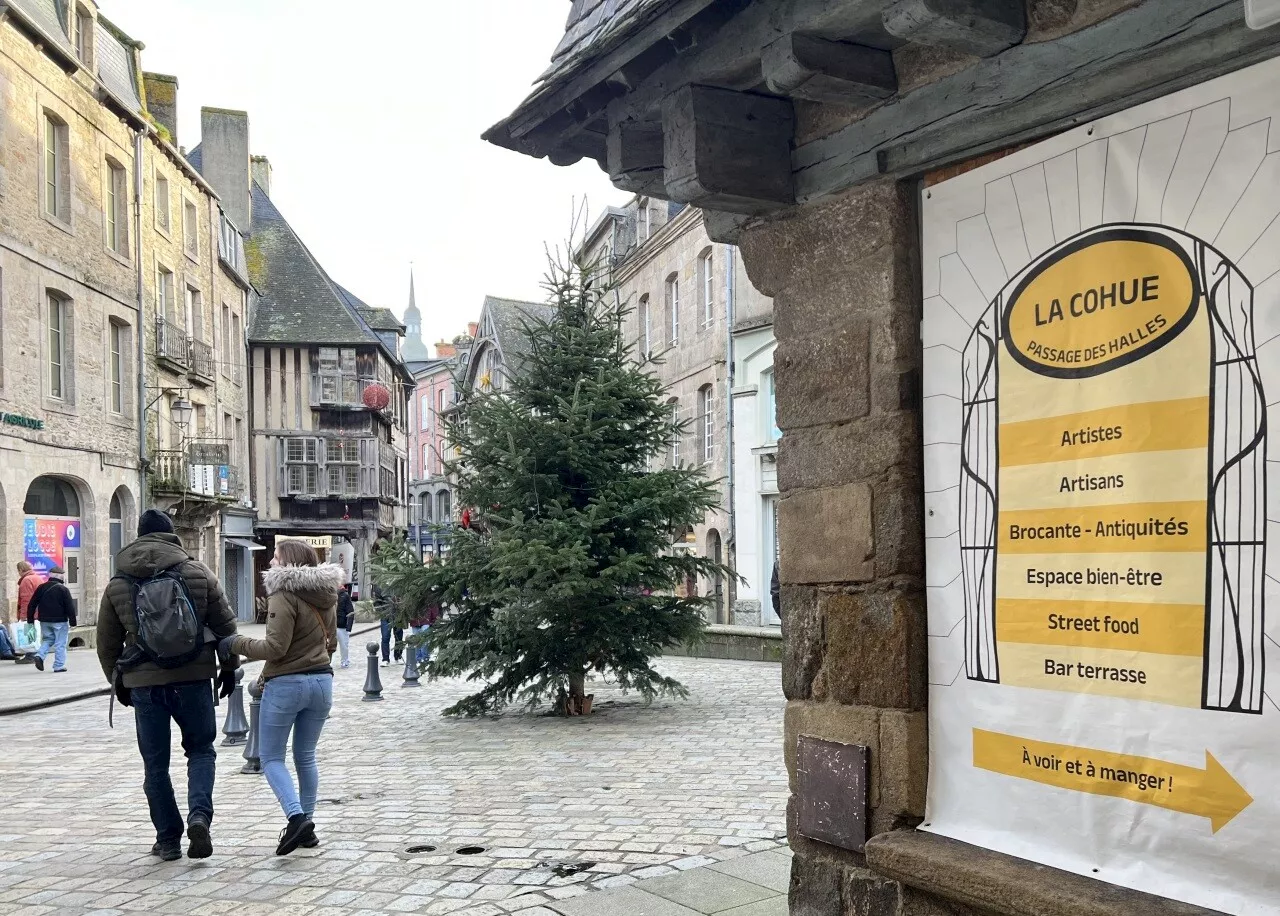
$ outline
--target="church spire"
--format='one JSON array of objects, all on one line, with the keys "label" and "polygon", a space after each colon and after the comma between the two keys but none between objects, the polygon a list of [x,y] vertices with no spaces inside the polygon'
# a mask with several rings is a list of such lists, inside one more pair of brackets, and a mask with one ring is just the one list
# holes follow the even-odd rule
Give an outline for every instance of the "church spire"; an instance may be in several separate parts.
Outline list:
[{"label": "church spire", "polygon": [[422,339],[422,328],[421,313],[416,304],[413,266],[411,261],[410,266],[410,281],[409,302],[404,314],[404,321],[406,328],[405,340],[402,349],[403,358],[407,361],[421,361],[429,358],[427,349]]}]

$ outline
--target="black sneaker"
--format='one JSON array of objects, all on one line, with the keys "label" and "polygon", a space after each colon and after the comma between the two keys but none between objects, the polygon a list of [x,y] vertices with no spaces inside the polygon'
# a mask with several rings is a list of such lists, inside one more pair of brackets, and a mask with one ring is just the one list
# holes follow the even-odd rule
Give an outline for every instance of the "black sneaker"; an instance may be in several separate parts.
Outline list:
[{"label": "black sneaker", "polygon": [[35,655],[27,654],[18,657],[14,660],[16,664],[34,664],[35,660]]},{"label": "black sneaker", "polygon": [[211,839],[209,821],[202,815],[191,816],[187,830],[187,835],[189,842],[187,857],[193,859],[201,859],[211,857],[213,850]]},{"label": "black sneaker", "polygon": [[314,823],[302,813],[290,817],[287,826],[281,831],[276,852],[279,856],[286,855],[296,849],[307,836],[314,836]]},{"label": "black sneaker", "polygon": [[173,840],[171,841],[158,841],[151,847],[151,854],[159,858],[164,861],[173,861],[181,859],[182,853],[179,840]]},{"label": "black sneaker", "polygon": [[305,848],[309,849],[318,847],[321,844],[313,830],[305,836],[298,844],[300,848]]},{"label": "black sneaker", "polygon": [[44,660],[37,655],[32,656],[34,663],[38,671],[44,671]]}]

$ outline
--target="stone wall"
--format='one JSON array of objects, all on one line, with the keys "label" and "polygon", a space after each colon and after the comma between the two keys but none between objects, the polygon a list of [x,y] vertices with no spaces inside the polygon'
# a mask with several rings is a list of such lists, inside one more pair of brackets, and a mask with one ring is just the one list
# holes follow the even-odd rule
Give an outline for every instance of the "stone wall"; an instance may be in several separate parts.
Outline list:
[{"label": "stone wall", "polygon": [[[800,734],[871,748],[870,834],[916,825],[923,816],[927,770],[926,643],[919,397],[919,275],[914,192],[909,185],[883,181],[746,230],[740,245],[753,284],[774,299],[778,420],[784,434],[779,447],[781,574],[784,635],[783,688],[788,701],[785,726],[786,758],[795,793],[794,752]],[[942,909],[902,909],[903,890],[869,872],[861,855],[804,839],[795,831],[793,797],[790,838],[795,857],[791,895],[792,916],[854,914],[945,913]]]}]

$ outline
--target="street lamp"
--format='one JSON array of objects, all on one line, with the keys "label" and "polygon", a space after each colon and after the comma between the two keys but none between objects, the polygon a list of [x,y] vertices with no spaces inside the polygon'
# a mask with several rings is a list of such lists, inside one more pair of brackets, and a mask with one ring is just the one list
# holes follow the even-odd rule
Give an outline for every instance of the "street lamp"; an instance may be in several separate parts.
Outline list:
[{"label": "street lamp", "polygon": [[190,401],[185,397],[180,397],[171,404],[171,413],[173,423],[178,426],[184,435],[188,428],[193,411],[193,407]]}]

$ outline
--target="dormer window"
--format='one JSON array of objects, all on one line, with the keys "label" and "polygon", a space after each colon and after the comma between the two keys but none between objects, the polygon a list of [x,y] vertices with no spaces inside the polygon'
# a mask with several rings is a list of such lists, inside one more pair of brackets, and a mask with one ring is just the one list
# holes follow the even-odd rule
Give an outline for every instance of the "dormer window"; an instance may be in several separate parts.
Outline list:
[{"label": "dormer window", "polygon": [[92,15],[85,6],[76,4],[71,14],[71,39],[77,58],[87,68],[92,68],[93,58],[93,49],[94,23]]}]

